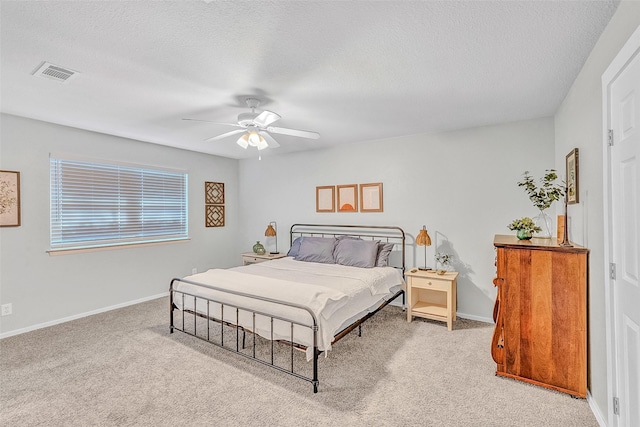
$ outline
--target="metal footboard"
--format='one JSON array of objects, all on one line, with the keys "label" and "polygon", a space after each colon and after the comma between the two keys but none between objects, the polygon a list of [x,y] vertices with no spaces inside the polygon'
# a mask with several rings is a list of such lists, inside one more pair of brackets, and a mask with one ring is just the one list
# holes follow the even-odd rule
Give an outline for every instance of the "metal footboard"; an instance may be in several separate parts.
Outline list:
[{"label": "metal footboard", "polygon": [[[173,333],[174,329],[196,337],[235,353],[296,377],[312,383],[315,394],[318,390],[318,358],[321,353],[318,349],[318,323],[315,314],[307,307],[293,303],[257,296],[178,278],[173,278],[170,284],[170,333]],[[279,316],[242,306],[238,304],[230,304],[175,289],[174,285],[177,281],[211,289],[220,292],[287,306],[305,311],[309,314],[310,320],[308,325],[295,320]],[[306,328],[312,332],[313,338],[313,370],[312,376],[306,376],[294,371],[294,349],[307,349],[294,343],[294,326]],[[290,324],[290,339],[286,341],[278,340],[290,346],[290,367],[286,369],[274,363],[274,319],[283,322]],[[262,316],[270,319],[270,360],[265,360],[256,356],[256,316]],[[235,329],[235,347],[230,347],[225,344],[224,326]],[[245,349],[245,332],[252,332],[253,338],[252,351],[248,353],[241,351]],[[252,319],[250,330],[246,325],[240,325],[240,312],[249,313]],[[220,323],[219,341],[212,340],[211,327],[211,322]],[[206,319],[206,336],[204,333],[198,334],[198,318]],[[225,320],[225,307],[235,313],[235,322]],[[210,309],[212,302],[220,307],[220,314],[219,319],[212,314]],[[185,314],[193,316],[193,330],[189,330],[186,326]],[[206,313],[198,312],[198,300],[206,302]],[[176,325],[174,314],[175,309],[180,311],[182,320],[180,325]],[[193,310],[187,310],[185,303],[193,301]],[[176,297],[181,298],[181,310],[175,305]],[[242,347],[240,343],[240,331],[242,331]]]}]

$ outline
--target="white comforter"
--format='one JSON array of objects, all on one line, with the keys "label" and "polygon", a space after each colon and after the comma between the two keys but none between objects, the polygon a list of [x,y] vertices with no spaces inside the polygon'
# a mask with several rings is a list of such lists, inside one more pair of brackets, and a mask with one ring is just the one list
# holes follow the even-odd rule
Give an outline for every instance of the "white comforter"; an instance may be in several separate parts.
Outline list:
[{"label": "white comforter", "polygon": [[[367,309],[390,293],[391,288],[402,284],[403,280],[399,270],[391,267],[361,268],[330,264],[323,264],[297,261],[288,257],[267,262],[229,269],[213,269],[206,272],[186,277],[185,280],[301,305],[310,309],[316,316],[319,328],[318,347],[324,351],[330,350],[333,337],[346,320]],[[227,304],[236,304],[242,307],[275,315],[307,325],[313,325],[309,312],[301,309],[238,296],[179,281],[174,290],[197,295]],[[307,358],[312,358],[312,332],[307,328],[295,326],[293,341],[308,347]],[[274,321],[274,339],[292,340],[289,323]],[[267,339],[272,335],[268,317],[256,316],[256,332]],[[253,330],[253,319],[250,313],[241,311],[238,323],[249,330]],[[236,311],[225,307],[224,321],[236,323]],[[210,315],[221,318],[219,304],[210,304]],[[207,309],[204,300],[197,300],[196,310],[204,314]],[[184,305],[188,309],[193,309],[193,298],[186,297]],[[182,298],[178,297],[173,300],[182,310]]]}]

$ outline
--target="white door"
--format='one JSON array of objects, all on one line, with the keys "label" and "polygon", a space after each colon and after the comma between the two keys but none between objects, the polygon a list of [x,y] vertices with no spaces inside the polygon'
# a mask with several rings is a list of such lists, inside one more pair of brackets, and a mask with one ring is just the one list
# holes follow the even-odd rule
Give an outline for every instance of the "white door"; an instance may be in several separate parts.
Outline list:
[{"label": "white door", "polygon": [[618,412],[617,425],[627,427],[640,426],[640,208],[640,49],[636,49],[610,85],[610,112],[609,121],[613,134],[613,144],[610,148],[609,157],[609,190],[611,205],[609,213],[610,229],[610,260],[615,270],[610,282],[612,291],[612,315],[614,322],[615,381],[618,401]]}]

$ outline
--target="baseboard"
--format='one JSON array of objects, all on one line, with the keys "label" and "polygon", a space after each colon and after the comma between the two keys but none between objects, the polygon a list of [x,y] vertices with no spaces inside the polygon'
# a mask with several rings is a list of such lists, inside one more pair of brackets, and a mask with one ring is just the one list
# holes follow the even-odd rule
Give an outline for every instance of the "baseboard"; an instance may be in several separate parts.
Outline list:
[{"label": "baseboard", "polygon": [[607,427],[608,425],[607,421],[607,417],[602,413],[599,407],[591,395],[589,391],[587,393],[587,401],[589,405],[591,410],[595,417],[600,427]]},{"label": "baseboard", "polygon": [[47,322],[42,323],[28,327],[0,334],[0,339],[2,339],[47,327],[52,326],[85,317],[109,311],[137,304],[160,298],[166,297],[170,294],[167,292],[163,292],[163,293],[150,296],[135,300],[122,303],[75,315]]},{"label": "baseboard", "polygon": [[[492,318],[485,317],[473,315],[457,312],[456,315],[459,318],[463,318],[465,319],[479,321],[485,323],[491,323],[491,324],[495,323]],[[402,300],[399,298],[395,299],[397,300],[392,301],[389,305],[398,306],[402,307]]]},{"label": "baseboard", "polygon": [[495,323],[493,319],[491,318],[479,316],[468,314],[457,312],[456,315],[457,317],[466,319],[478,321],[486,323]]}]

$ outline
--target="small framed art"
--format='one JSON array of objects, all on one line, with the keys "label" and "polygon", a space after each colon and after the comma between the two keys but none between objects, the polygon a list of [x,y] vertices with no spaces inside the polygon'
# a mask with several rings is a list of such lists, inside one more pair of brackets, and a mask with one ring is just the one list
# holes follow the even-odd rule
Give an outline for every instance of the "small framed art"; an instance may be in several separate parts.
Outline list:
[{"label": "small framed art", "polygon": [[206,212],[205,213],[205,227],[225,227],[225,205],[206,205],[205,208]]},{"label": "small framed art", "polygon": [[225,204],[224,183],[218,182],[209,182],[205,181],[205,204],[207,205],[211,204],[220,205]]},{"label": "small framed art", "polygon": [[357,192],[358,188],[358,184],[351,184],[347,185],[338,185],[337,190],[338,212],[358,212],[358,196]]},{"label": "small framed art", "polygon": [[578,148],[574,148],[566,157],[566,170],[567,192],[567,204],[575,204],[579,203],[579,153]]},{"label": "small framed art", "polygon": [[335,186],[316,186],[316,212],[335,212]]},{"label": "small framed art", "polygon": [[21,217],[20,216],[20,172],[0,170],[0,226],[3,227],[20,226]]},{"label": "small framed art", "polygon": [[382,183],[368,183],[366,184],[360,184],[360,212],[383,212],[383,198]]}]

